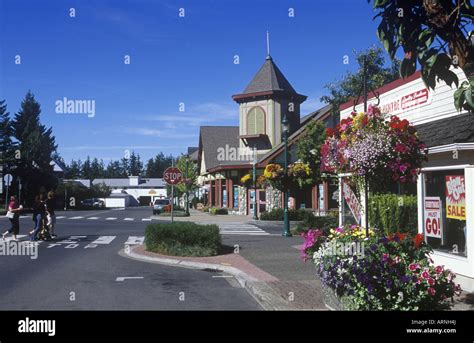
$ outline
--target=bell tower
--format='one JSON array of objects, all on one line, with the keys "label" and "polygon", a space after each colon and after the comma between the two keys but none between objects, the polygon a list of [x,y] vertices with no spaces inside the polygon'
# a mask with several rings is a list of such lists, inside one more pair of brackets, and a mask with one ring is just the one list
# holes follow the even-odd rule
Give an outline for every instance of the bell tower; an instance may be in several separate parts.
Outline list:
[{"label": "bell tower", "polygon": [[258,151],[263,153],[282,142],[282,121],[285,115],[289,121],[290,131],[290,135],[300,127],[300,104],[306,100],[308,97],[297,93],[274,62],[269,52],[269,43],[267,34],[267,56],[263,65],[242,93],[233,95],[232,99],[239,104],[239,112],[240,116],[239,125],[240,144],[242,148],[246,146],[253,148],[256,147]]}]

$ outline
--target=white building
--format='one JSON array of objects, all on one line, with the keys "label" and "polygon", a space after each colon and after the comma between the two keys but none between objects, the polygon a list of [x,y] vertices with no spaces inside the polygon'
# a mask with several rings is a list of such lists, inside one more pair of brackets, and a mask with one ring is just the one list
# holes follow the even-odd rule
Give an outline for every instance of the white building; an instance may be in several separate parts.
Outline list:
[{"label": "white building", "polygon": [[95,179],[91,182],[94,185],[104,184],[112,189],[111,198],[116,199],[113,201],[111,200],[110,203],[118,203],[118,198],[121,197],[125,199],[127,194],[133,197],[135,201],[132,199],[128,199],[123,203],[127,206],[135,206],[139,205],[143,206],[147,206],[157,198],[164,198],[167,196],[166,185],[162,178],[142,178],[139,176],[130,176],[126,178]]},{"label": "white building", "polygon": [[[468,292],[474,291],[474,115],[464,111],[458,112],[454,107],[453,95],[456,88],[451,88],[442,82],[436,85],[435,90],[428,90],[418,72],[404,80],[397,80],[378,89],[381,111],[390,115],[395,115],[408,120],[417,127],[420,139],[428,146],[429,161],[425,163],[417,183],[418,207],[418,232],[424,234],[426,242],[435,249],[432,258],[436,264],[443,265],[458,274],[457,282]],[[341,119],[348,117],[353,110],[354,103],[347,103],[340,107]],[[452,70],[457,73],[461,83],[466,78],[460,68]],[[363,104],[359,103],[355,107],[356,112],[363,111]],[[375,97],[368,100],[369,104],[378,104]],[[343,204],[342,213],[344,213],[345,202],[341,201]]]}]

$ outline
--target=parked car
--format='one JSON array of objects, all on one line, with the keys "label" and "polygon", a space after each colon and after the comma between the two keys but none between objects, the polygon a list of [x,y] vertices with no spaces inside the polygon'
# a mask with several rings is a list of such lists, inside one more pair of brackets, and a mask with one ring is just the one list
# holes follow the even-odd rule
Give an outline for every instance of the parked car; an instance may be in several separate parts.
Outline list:
[{"label": "parked car", "polygon": [[154,203],[153,204],[153,214],[156,215],[162,212],[163,212],[165,207],[170,205],[171,204],[169,199],[155,199]]},{"label": "parked car", "polygon": [[89,199],[83,199],[85,200],[81,201],[81,205],[84,207],[93,208],[103,208],[105,207],[105,203],[103,200],[96,198],[93,198]]}]

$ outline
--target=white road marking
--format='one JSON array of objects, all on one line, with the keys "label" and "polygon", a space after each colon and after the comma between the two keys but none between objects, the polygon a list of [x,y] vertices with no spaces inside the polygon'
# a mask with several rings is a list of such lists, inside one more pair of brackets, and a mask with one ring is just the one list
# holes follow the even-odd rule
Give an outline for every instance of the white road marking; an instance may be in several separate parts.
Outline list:
[{"label": "white road marking", "polygon": [[121,282],[125,281],[123,280],[132,279],[142,279],[145,277],[118,277],[117,276],[116,281]]},{"label": "white road marking", "polygon": [[68,218],[66,216],[57,216],[56,219],[61,219]]},{"label": "white road marking", "polygon": [[117,237],[115,236],[100,236],[100,237],[91,243],[92,244],[109,244]]},{"label": "white road marking", "polygon": [[134,245],[143,244],[145,237],[143,236],[129,236],[127,240],[124,244],[125,245]]},{"label": "white road marking", "polygon": [[140,220],[145,221],[150,221],[153,219],[149,218],[143,218]]},{"label": "white road marking", "polygon": [[113,220],[117,220],[117,218],[113,217],[108,217],[104,220],[109,220],[107,221]]},{"label": "white road marking", "polygon": [[223,235],[245,235],[262,236],[266,236],[271,234],[261,229],[256,226],[251,224],[247,224],[236,222],[229,222],[225,223],[219,224],[220,233]]},{"label": "white road marking", "polygon": [[81,219],[85,218],[82,216],[75,216],[77,217],[72,217],[68,219],[74,220]]},{"label": "white road marking", "polygon": [[132,218],[125,218],[122,220],[127,221],[133,221],[136,219]]},{"label": "white road marking", "polygon": [[[17,235],[17,240],[20,241],[26,240],[29,237],[26,235]],[[0,238],[0,242],[5,241],[13,241],[13,237],[11,236],[7,237],[6,236],[5,240],[1,240]]]},{"label": "white road marking", "polygon": [[213,275],[212,278],[233,278],[233,276],[231,275]]},{"label": "white road marking", "polygon": [[99,245],[95,244],[90,243],[90,244],[87,245],[83,248],[86,249],[91,248],[95,248]]},{"label": "white road marking", "polygon": [[86,219],[90,220],[97,220],[100,218],[98,217],[90,217]]}]

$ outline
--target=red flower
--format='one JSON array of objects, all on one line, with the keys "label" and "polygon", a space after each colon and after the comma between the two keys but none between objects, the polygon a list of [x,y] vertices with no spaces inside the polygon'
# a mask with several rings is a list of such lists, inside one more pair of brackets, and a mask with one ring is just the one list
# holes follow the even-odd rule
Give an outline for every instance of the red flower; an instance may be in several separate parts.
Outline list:
[{"label": "red flower", "polygon": [[335,132],[334,133],[334,129],[332,128],[327,128],[326,131],[326,136],[329,137],[333,137]]},{"label": "red flower", "polygon": [[406,238],[407,234],[406,233],[402,233],[398,232],[395,234],[399,239],[401,241],[402,241]]},{"label": "red flower", "polygon": [[433,286],[435,284],[435,280],[434,279],[430,277],[428,280],[428,282],[429,286]]},{"label": "red flower", "polygon": [[432,296],[434,296],[436,294],[436,290],[434,288],[430,287],[428,289],[428,293]]},{"label": "red flower", "polygon": [[436,274],[439,274],[443,272],[443,267],[441,266],[437,266],[435,269]]},{"label": "red flower", "polygon": [[413,241],[416,248],[418,249],[421,245],[421,242],[422,244],[424,237],[423,239],[423,235],[418,233],[418,234],[413,237]]}]

